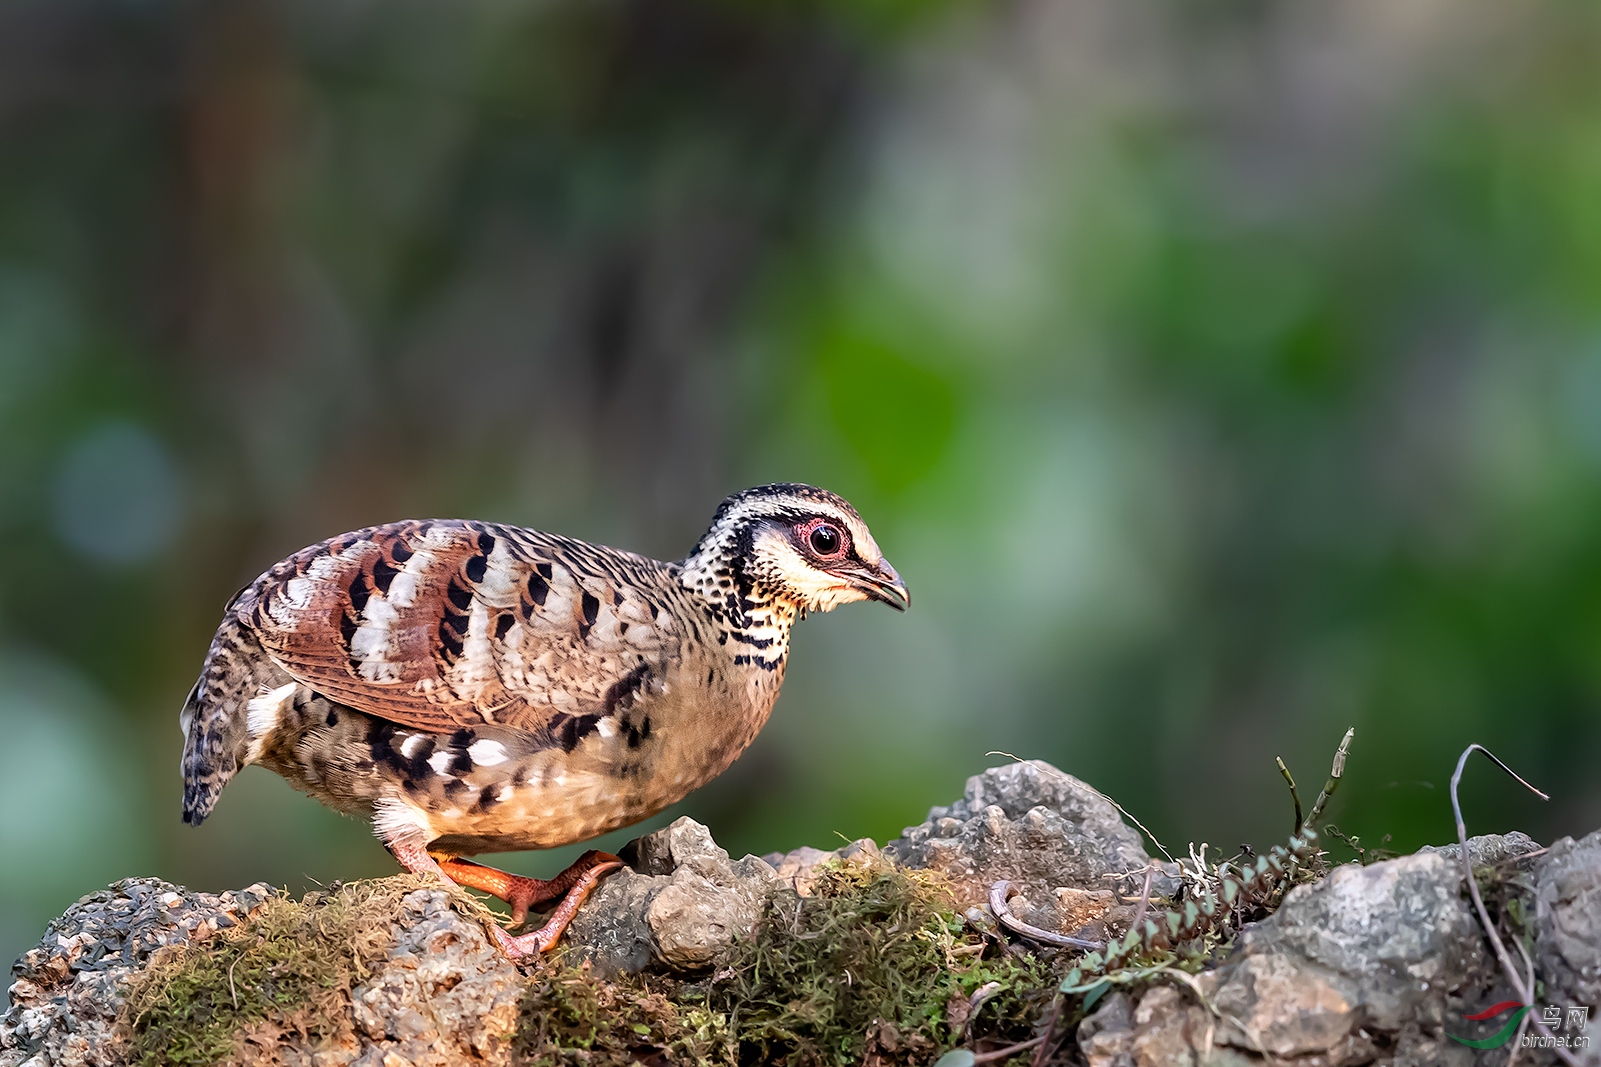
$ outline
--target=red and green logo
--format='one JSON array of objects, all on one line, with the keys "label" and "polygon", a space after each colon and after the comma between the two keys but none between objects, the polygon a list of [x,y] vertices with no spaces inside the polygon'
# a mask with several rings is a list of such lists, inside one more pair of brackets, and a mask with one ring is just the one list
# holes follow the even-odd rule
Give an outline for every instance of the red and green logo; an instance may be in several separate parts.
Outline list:
[{"label": "red and green logo", "polygon": [[1462,1015],[1463,1020],[1477,1022],[1491,1019],[1511,1009],[1516,1009],[1503,1027],[1495,1034],[1487,1038],[1475,1040],[1448,1034],[1451,1039],[1466,1046],[1478,1049],[1490,1049],[1502,1047],[1510,1041],[1522,1017],[1533,1007],[1511,1000],[1498,1003],[1478,1013]]}]

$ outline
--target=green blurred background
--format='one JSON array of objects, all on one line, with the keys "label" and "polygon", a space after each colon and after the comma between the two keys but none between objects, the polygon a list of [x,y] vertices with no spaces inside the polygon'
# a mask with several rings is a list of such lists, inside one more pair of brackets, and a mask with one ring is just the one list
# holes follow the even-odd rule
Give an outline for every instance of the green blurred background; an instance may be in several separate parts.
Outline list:
[{"label": "green blurred background", "polygon": [[[1029,0],[1011,2],[579,0],[7,0],[0,13],[0,957],[30,945],[49,916],[109,879],[153,874],[213,891],[261,879],[295,888],[395,869],[370,836],[256,768],[241,774],[202,829],[180,825],[177,714],[227,597],[281,555],[348,528],[413,515],[521,522],[676,559],[727,492],[770,479],[815,481],[853,499],[915,594],[910,614],[858,606],[803,625],[773,724],[728,775],[681,805],[738,854],[892,836],[1005,752],[1047,759],[1115,796],[1169,844],[1270,842],[1292,821],[1275,753],[1314,791],[1344,728],[1358,728],[1335,825],[1398,850],[1452,837],[1446,785],[1457,752],[1479,740],[1553,794],[1543,805],[1485,766],[1471,776],[1464,801],[1475,832],[1524,828],[1544,841],[1601,827],[1601,55],[1601,7],[1584,2]],[[522,854],[506,865],[541,874],[564,858]]]}]

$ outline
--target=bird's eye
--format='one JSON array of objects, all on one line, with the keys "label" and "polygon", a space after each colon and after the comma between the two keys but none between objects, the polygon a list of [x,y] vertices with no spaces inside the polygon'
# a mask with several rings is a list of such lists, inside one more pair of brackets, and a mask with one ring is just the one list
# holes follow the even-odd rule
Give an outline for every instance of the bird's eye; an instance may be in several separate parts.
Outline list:
[{"label": "bird's eye", "polygon": [[826,524],[820,524],[813,529],[809,536],[809,543],[814,552],[821,556],[829,556],[838,552],[843,541],[839,530],[833,526]]}]

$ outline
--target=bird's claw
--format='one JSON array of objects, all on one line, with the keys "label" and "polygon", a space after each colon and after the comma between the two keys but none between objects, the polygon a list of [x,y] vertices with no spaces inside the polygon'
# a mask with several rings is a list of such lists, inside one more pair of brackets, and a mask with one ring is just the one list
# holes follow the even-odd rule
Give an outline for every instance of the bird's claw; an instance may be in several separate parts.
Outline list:
[{"label": "bird's claw", "polygon": [[[603,877],[627,865],[619,859],[597,864],[585,870],[568,891],[545,924],[539,929],[528,934],[513,936],[498,926],[492,928],[498,945],[512,960],[517,961],[544,954],[554,948],[584,902]],[[513,919],[518,918],[519,909],[514,901]],[[524,917],[527,907],[520,908]]]},{"label": "bird's claw", "polygon": [[513,928],[519,928],[525,924],[531,906],[537,902],[533,883],[518,883],[509,893],[505,899],[511,907],[510,924]]},{"label": "bird's claw", "polygon": [[497,925],[492,928],[498,947],[513,961],[520,961],[527,958],[540,955],[549,950],[554,944],[554,939],[548,943],[539,937],[540,932],[516,938]]}]

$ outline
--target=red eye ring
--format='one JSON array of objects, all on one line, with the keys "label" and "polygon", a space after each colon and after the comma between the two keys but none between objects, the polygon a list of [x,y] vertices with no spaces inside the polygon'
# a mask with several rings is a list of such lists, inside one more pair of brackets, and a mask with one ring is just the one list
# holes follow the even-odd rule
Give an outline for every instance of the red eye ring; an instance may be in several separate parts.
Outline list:
[{"label": "red eye ring", "polygon": [[834,559],[843,556],[848,545],[848,536],[844,530],[834,523],[821,519],[816,519],[802,525],[796,531],[802,544],[819,558]]}]

